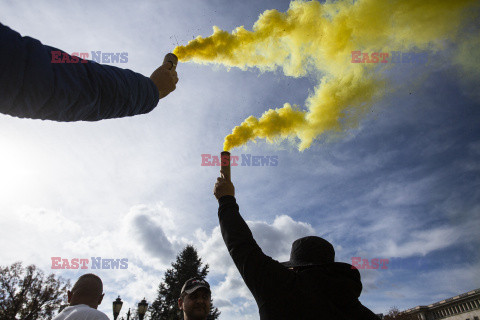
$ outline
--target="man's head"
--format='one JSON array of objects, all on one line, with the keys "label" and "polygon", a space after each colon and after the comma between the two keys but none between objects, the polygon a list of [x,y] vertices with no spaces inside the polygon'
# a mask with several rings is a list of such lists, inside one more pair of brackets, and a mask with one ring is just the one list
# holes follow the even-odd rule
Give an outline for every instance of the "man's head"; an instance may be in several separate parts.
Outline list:
[{"label": "man's head", "polygon": [[298,239],[293,242],[289,261],[281,263],[287,267],[297,269],[306,268],[334,262],[335,252],[333,246],[329,242],[322,238],[314,236],[309,236]]},{"label": "man's head", "polygon": [[70,290],[67,292],[68,296],[68,302],[71,306],[74,305],[84,304],[96,309],[101,302],[104,296],[103,291],[103,284],[101,280],[97,275],[91,274],[83,274],[77,281],[74,285],[71,291]]},{"label": "man's head", "polygon": [[211,301],[211,293],[209,283],[199,278],[192,278],[187,280],[182,288],[180,297],[178,300],[178,305],[179,309],[183,311],[184,317],[185,320],[206,320],[208,315],[210,311]]}]

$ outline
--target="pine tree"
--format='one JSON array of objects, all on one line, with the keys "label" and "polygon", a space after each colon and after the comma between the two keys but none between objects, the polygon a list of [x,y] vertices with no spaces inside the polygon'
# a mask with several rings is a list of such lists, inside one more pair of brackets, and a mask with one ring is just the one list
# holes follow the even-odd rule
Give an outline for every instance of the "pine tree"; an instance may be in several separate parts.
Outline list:
[{"label": "pine tree", "polygon": [[[150,315],[150,319],[155,320],[174,320],[183,318],[183,314],[178,307],[178,300],[182,286],[189,279],[195,277],[205,279],[208,273],[208,264],[202,267],[202,260],[198,256],[196,249],[192,245],[187,245],[176,258],[176,262],[172,263],[172,268],[166,271],[163,282],[159,284],[158,295],[156,299],[149,308]],[[213,302],[207,320],[213,320],[218,318],[220,314],[217,308],[213,307]]]}]

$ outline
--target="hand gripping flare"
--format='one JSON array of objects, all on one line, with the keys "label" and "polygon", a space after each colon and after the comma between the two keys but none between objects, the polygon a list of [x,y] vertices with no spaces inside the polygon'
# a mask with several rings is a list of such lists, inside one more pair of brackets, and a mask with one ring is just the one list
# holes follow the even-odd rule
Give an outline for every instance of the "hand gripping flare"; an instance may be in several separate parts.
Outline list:
[{"label": "hand gripping flare", "polygon": [[178,63],[178,58],[175,54],[171,53],[167,53],[165,57],[163,63],[164,64],[166,64],[168,61],[171,65],[170,70],[175,70],[176,67]]}]

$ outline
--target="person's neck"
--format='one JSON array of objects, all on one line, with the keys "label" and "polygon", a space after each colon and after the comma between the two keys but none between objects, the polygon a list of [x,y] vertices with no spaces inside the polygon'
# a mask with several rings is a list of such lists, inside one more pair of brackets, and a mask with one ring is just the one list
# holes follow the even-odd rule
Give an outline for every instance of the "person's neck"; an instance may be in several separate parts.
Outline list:
[{"label": "person's neck", "polygon": [[97,309],[98,305],[91,303],[83,301],[73,301],[68,305],[72,306],[79,305],[86,305],[94,309]]}]

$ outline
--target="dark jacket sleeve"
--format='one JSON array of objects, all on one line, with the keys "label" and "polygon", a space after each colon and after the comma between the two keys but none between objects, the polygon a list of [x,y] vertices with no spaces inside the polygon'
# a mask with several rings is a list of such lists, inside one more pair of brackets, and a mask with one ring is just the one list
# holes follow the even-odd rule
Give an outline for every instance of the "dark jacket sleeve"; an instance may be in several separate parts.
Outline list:
[{"label": "dark jacket sleeve", "polygon": [[0,23],[0,112],[16,117],[54,120],[59,121],[76,121],[80,120],[93,121],[104,119],[130,116],[147,113],[154,109],[159,100],[159,92],[153,81],[146,77],[130,70],[99,64],[93,61],[82,62],[74,57],[68,56],[69,61],[78,60],[78,63],[52,63],[52,51],[62,51],[55,48],[43,45],[39,40],[23,36]]},{"label": "dark jacket sleeve", "polygon": [[228,250],[234,262],[247,286],[255,298],[260,308],[272,294],[272,292],[278,292],[279,286],[288,285],[294,278],[291,272],[277,261],[264,254],[254,239],[249,227],[239,213],[239,208],[233,196],[225,196],[219,199],[219,209],[218,213],[222,235]]}]

